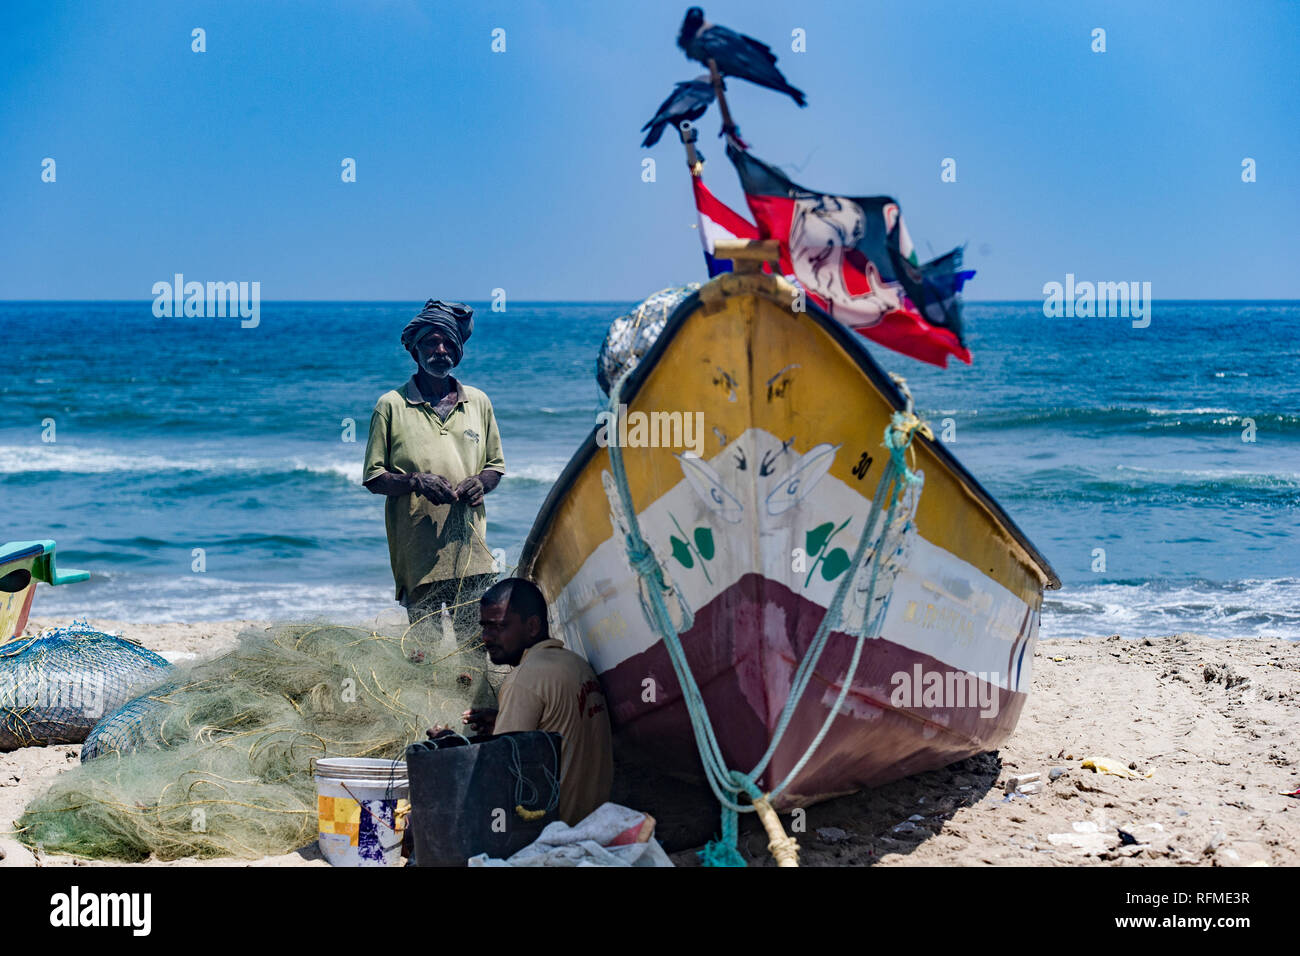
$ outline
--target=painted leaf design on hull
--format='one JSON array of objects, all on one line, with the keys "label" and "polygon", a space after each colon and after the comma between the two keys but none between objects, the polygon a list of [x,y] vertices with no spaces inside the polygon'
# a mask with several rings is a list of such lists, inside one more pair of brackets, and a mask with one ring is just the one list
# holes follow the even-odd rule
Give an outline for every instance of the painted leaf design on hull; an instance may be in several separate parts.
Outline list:
[{"label": "painted leaf design on hull", "polygon": [[695,529],[694,534],[696,549],[705,560],[711,560],[715,552],[715,547],[712,530],[707,527],[700,527]]},{"label": "painted leaf design on hull", "polygon": [[814,574],[819,568],[824,580],[831,581],[849,568],[851,560],[847,552],[842,548],[835,548],[828,552],[825,551],[831,539],[847,526],[853,518],[850,517],[837,527],[831,522],[824,523],[810,530],[805,533],[805,551],[808,556],[815,558],[804,583],[806,587]]},{"label": "painted leaf design on hull", "polygon": [[824,580],[831,581],[850,567],[851,560],[847,552],[842,548],[835,548],[824,556],[821,567],[821,574]]}]

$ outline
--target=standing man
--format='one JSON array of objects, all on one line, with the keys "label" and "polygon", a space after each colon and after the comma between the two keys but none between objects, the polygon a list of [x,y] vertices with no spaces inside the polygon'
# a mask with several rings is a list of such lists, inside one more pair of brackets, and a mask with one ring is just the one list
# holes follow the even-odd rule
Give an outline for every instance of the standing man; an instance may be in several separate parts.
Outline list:
[{"label": "standing man", "polygon": [[504,459],[492,405],[485,393],[454,378],[450,371],[459,363],[473,328],[473,310],[464,304],[429,299],[421,312],[404,328],[400,340],[418,367],[404,386],[381,395],[372,414],[362,482],[370,492],[386,496],[385,523],[397,600],[406,607],[411,624],[433,614],[445,602],[449,607],[472,604],[497,573],[486,540],[485,495],[495,489],[504,473]]}]

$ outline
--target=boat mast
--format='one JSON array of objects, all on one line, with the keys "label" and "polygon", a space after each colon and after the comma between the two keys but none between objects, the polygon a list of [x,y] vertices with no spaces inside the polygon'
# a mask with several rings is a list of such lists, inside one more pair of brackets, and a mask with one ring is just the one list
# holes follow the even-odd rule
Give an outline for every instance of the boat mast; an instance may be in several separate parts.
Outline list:
[{"label": "boat mast", "polygon": [[686,152],[687,164],[693,178],[702,174],[703,161],[696,148],[695,144],[698,138],[698,131],[689,120],[682,120],[678,127],[679,136]]}]

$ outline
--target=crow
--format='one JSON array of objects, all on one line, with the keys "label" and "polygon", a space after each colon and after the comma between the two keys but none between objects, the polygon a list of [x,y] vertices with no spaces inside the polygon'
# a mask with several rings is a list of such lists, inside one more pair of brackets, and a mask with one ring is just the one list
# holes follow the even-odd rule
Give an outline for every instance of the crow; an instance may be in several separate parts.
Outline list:
[{"label": "crow", "polygon": [[687,12],[676,43],[689,58],[705,64],[712,59],[722,75],[737,77],[791,96],[799,106],[806,106],[806,100],[803,93],[789,84],[775,65],[776,59],[769,47],[752,38],[735,32],[725,27],[706,22],[701,7],[690,7]]},{"label": "crow", "polygon": [[656,145],[667,126],[677,127],[683,120],[695,120],[702,116],[716,97],[710,78],[706,73],[692,80],[677,83],[673,91],[658,108],[657,113],[642,127],[641,132],[649,131],[642,144],[643,148]]}]

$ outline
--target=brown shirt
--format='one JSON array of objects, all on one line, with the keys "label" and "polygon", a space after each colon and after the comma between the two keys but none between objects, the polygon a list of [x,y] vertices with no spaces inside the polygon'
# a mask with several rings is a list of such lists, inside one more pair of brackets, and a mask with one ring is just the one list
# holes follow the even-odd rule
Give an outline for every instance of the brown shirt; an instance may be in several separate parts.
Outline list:
[{"label": "brown shirt", "polygon": [[562,734],[559,815],[567,824],[575,825],[609,799],[613,775],[612,738],[604,694],[593,670],[583,658],[565,648],[560,640],[546,639],[526,650],[521,660],[501,686],[495,733],[538,730]]}]

